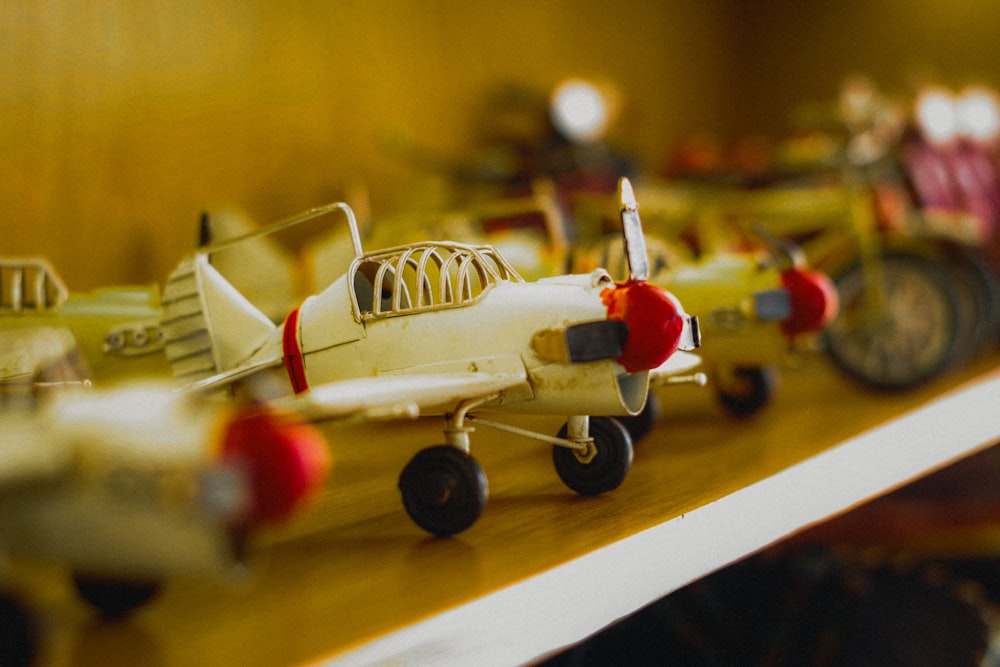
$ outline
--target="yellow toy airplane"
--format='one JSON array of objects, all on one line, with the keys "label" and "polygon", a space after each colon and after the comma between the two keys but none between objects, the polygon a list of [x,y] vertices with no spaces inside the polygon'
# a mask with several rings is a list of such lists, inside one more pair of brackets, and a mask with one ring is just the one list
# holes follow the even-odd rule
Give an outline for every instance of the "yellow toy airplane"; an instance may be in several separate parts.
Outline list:
[{"label": "yellow toy airplane", "polygon": [[170,369],[162,353],[162,341],[158,324],[160,313],[159,290],[156,286],[120,286],[103,288],[89,293],[70,292],[53,266],[43,257],[0,257],[0,390],[24,388],[42,382],[91,380],[98,383],[156,375],[169,376]]}]

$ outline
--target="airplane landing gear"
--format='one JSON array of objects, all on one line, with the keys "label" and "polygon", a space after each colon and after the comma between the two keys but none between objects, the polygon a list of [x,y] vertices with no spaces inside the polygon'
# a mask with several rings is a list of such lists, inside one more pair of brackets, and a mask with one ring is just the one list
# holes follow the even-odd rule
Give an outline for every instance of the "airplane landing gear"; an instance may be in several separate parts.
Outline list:
[{"label": "airplane landing gear", "polygon": [[737,419],[746,419],[756,414],[769,403],[775,390],[776,381],[774,369],[765,367],[738,366],[730,369],[724,369],[716,379],[718,387],[717,396],[719,402],[730,415]]},{"label": "airplane landing gear", "polygon": [[398,484],[406,511],[414,522],[423,529],[439,537],[446,537],[468,529],[480,517],[488,498],[488,486],[485,474],[479,463],[469,453],[450,445],[439,445],[422,450],[415,455],[401,473]]},{"label": "airplane landing gear", "polygon": [[77,592],[81,598],[99,611],[105,618],[114,619],[122,618],[148,602],[160,592],[161,584],[155,581],[129,581],[118,579],[93,576],[74,572],[73,582]]},{"label": "airplane landing gear", "polygon": [[[450,443],[426,448],[417,453],[402,471],[398,484],[406,511],[418,526],[438,537],[447,537],[466,530],[480,517],[488,498],[488,483],[481,465],[467,452],[469,427],[464,426],[464,420],[474,418],[461,411],[450,416],[446,436]],[[557,438],[514,426],[476,417],[476,424],[554,444],[553,459],[557,473],[566,486],[582,495],[598,495],[615,489],[623,482],[630,469],[633,456],[632,440],[627,429],[616,419],[608,417],[571,416]]]},{"label": "airplane landing gear", "polygon": [[[589,421],[589,436],[592,440],[585,452],[560,445],[553,447],[553,460],[558,475],[569,488],[582,495],[598,495],[615,489],[623,482],[629,471],[633,456],[632,441],[626,428],[613,417],[591,417]],[[570,428],[568,423],[561,429],[558,438],[566,439]]]}]

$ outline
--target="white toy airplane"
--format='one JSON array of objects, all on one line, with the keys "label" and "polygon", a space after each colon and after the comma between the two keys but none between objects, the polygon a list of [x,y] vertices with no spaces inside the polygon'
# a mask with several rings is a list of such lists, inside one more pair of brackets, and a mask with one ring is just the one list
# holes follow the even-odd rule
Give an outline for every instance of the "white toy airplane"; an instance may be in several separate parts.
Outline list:
[{"label": "white toy airplane", "polygon": [[[107,616],[118,617],[145,603],[156,593],[163,578],[181,573],[222,573],[243,563],[248,538],[260,525],[285,521],[324,480],[330,463],[325,440],[312,426],[288,414],[257,403],[241,406],[231,401],[210,400],[179,391],[175,385],[141,384],[105,390],[68,388],[50,392],[37,406],[10,406],[0,414],[0,558],[51,560],[70,567],[80,595]],[[30,638],[16,635],[30,627],[30,619],[19,604],[9,598],[0,602],[7,613],[0,643],[0,663],[15,664],[19,655],[7,656],[2,652],[18,645],[30,651]]]},{"label": "white toy airplane", "polygon": [[[444,445],[421,450],[404,469],[398,482],[406,510],[420,527],[442,537],[471,527],[483,510],[488,494],[485,474],[469,453],[469,421],[531,437],[553,445],[556,471],[567,486],[582,494],[599,494],[616,488],[625,478],[632,461],[632,443],[626,428],[607,415],[637,415],[647,400],[651,375],[679,373],[698,364],[697,356],[678,352],[699,346],[697,320],[685,314],[679,302],[665,290],[646,283],[648,269],[643,236],[631,185],[624,178],[621,184],[621,215],[631,270],[631,278],[616,285],[605,270],[525,282],[492,246],[442,242],[416,243],[364,254],[352,209],[341,203],[316,209],[245,236],[209,245],[188,256],[170,276],[163,295],[165,350],[176,374],[197,389],[228,387],[265,371],[281,377],[288,391],[314,407],[310,414],[321,417],[327,403],[343,403],[346,391],[361,407],[373,401],[410,400],[422,414],[445,415]],[[212,266],[213,257],[247,242],[335,211],[343,211],[350,225],[355,256],[344,275],[291,311],[282,324],[274,324]],[[487,411],[568,415],[567,423],[558,437],[531,432],[477,416]],[[370,393],[362,394],[343,382],[368,377]]]}]

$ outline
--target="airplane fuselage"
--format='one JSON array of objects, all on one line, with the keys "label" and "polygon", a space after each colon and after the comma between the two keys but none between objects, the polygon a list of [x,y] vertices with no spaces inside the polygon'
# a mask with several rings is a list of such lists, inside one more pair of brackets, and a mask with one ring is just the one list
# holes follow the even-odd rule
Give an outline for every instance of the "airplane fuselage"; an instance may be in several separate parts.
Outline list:
[{"label": "airplane fuselage", "polygon": [[637,413],[646,402],[647,373],[628,373],[612,359],[572,363],[543,358],[532,343],[536,332],[561,329],[577,323],[604,320],[608,315],[600,294],[614,284],[604,271],[591,274],[562,276],[529,283],[503,280],[488,285],[476,298],[460,304],[377,314],[365,310],[352,295],[349,276],[342,277],[322,293],[306,300],[286,321],[256,357],[282,356],[294,391],[346,379],[370,376],[458,372],[474,372],[521,375],[524,381],[506,392],[485,407],[531,413],[624,415]]}]

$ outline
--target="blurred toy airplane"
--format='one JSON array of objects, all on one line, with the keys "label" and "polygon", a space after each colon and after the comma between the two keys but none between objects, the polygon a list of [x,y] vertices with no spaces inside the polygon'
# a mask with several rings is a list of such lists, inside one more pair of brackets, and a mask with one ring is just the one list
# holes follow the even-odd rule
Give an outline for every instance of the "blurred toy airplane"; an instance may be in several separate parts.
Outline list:
[{"label": "blurred toy airplane", "polygon": [[[700,361],[696,356],[678,352],[699,346],[698,326],[670,293],[646,282],[648,271],[644,240],[631,184],[621,181],[621,216],[632,275],[617,285],[604,270],[525,282],[493,246],[445,242],[416,243],[364,254],[352,210],[343,202],[318,208],[242,237],[209,245],[188,256],[170,276],[163,295],[165,351],[177,374],[197,390],[228,387],[267,371],[313,408],[307,414],[321,416],[327,404],[341,402],[348,390],[361,406],[388,393],[411,400],[422,414],[445,415],[445,445],[421,450],[404,469],[398,481],[406,510],[419,526],[439,536],[454,534],[472,526],[484,508],[488,493],[485,474],[469,453],[472,413],[491,411],[569,415],[563,431],[555,437],[475,417],[475,423],[523,435],[554,445],[554,463],[561,480],[580,494],[599,494],[615,488],[624,480],[632,461],[632,442],[626,429],[609,415],[634,415],[644,408],[652,376],[672,374],[675,381],[701,381],[701,376],[677,377]],[[240,245],[335,211],[343,211],[349,223],[355,255],[344,275],[291,311],[281,325],[273,323],[213,267],[213,258]],[[372,393],[360,396],[344,382],[368,377]]]},{"label": "blurred toy airplane", "polygon": [[[118,617],[147,602],[156,593],[163,578],[182,573],[218,573],[238,567],[246,554],[247,540],[258,527],[287,520],[325,479],[330,457],[321,434],[300,419],[261,404],[239,405],[231,401],[210,400],[178,391],[175,384],[135,384],[108,390],[66,388],[46,394],[36,405],[9,405],[0,418],[0,557],[57,561],[71,568],[79,595],[108,616]],[[0,655],[2,664],[23,664],[31,653],[30,618],[18,602],[0,594],[4,619]]]},{"label": "blurred toy airplane", "polygon": [[112,380],[131,379],[151,375],[169,376],[169,367],[162,352],[162,342],[158,324],[160,313],[159,289],[155,286],[115,286],[84,293],[70,292],[52,265],[42,257],[0,257],[0,393],[6,388],[21,388],[43,382],[92,380],[101,383]]}]

